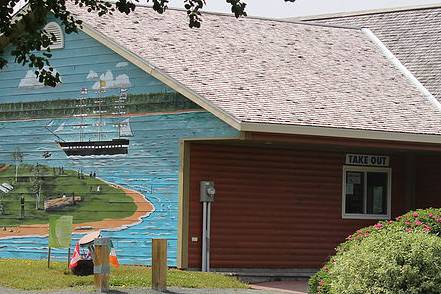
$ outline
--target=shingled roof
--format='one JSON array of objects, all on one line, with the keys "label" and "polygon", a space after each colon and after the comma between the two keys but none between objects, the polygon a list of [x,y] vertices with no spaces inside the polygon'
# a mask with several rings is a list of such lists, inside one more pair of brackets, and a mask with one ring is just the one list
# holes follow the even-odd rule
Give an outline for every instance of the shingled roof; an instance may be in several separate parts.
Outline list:
[{"label": "shingled roof", "polygon": [[[189,29],[185,11],[169,10],[162,16],[147,7],[138,7],[132,14],[97,17],[73,6],[69,7],[78,18],[84,21],[84,31],[199,104],[239,130],[245,130],[313,134],[317,129],[331,135],[333,130],[356,131],[366,138],[366,131],[380,132],[383,139],[392,138],[391,133],[400,134],[441,135],[441,111],[398,70],[382,53],[374,42],[362,30],[257,18],[237,18],[220,14],[205,14],[201,29]],[[352,137],[354,133],[341,133],[342,136]],[[439,136],[428,136],[440,142]]]},{"label": "shingled roof", "polygon": [[430,5],[402,8],[393,8],[381,10],[355,12],[351,13],[320,15],[301,18],[295,18],[299,20],[312,21],[316,23],[322,23],[358,27],[366,27],[373,31],[377,36],[394,54],[418,79],[437,99],[441,101],[441,4]]}]

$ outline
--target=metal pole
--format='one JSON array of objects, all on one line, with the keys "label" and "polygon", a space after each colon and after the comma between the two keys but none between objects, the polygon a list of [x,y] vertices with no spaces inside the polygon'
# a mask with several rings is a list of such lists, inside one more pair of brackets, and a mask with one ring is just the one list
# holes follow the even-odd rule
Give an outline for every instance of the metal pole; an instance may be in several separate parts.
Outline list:
[{"label": "metal pole", "polygon": [[207,217],[206,238],[207,242],[206,249],[206,271],[209,272],[210,270],[210,232],[211,214],[211,204],[209,201],[207,208]]},{"label": "metal pole", "polygon": [[207,271],[207,267],[206,260],[207,262],[206,256],[207,252],[206,247],[207,249],[207,230],[206,232],[207,226],[207,202],[203,202],[203,223],[202,242],[202,269],[200,269],[204,272]]}]

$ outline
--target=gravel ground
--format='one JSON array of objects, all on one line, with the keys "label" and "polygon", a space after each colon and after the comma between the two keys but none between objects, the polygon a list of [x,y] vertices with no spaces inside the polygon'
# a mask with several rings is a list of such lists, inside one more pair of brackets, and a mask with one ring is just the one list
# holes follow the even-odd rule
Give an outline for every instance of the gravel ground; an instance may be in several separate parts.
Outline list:
[{"label": "gravel ground", "polygon": [[[175,288],[171,288],[166,292],[162,293],[175,294],[237,294],[280,294],[280,292],[272,291],[257,290],[247,289],[189,289]],[[34,293],[47,293],[54,294],[58,293],[63,294],[85,294],[96,293],[92,288],[83,290],[77,290],[71,289],[52,291],[28,291],[18,290],[6,288],[0,288],[0,294],[11,294]],[[145,288],[129,289],[123,288],[125,289],[113,289],[108,293],[119,294],[157,294],[162,292],[155,291],[151,289]]]}]

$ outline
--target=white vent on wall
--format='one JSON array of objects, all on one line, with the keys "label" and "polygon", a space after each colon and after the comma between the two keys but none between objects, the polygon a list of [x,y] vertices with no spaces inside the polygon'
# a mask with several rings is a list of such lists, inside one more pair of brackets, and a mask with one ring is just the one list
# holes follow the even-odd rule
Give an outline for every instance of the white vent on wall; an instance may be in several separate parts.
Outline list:
[{"label": "white vent on wall", "polygon": [[44,31],[46,31],[50,36],[55,35],[56,39],[56,41],[52,43],[49,47],[51,50],[54,49],[60,49],[64,47],[64,36],[63,31],[61,27],[58,23],[54,22],[50,22],[44,27]]}]

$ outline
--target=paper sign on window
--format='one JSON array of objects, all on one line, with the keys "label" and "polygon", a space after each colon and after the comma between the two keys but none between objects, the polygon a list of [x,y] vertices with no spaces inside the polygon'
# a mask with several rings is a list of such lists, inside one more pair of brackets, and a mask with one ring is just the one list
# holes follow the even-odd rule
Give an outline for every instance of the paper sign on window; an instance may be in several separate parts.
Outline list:
[{"label": "paper sign on window", "polygon": [[354,191],[354,189],[352,188],[354,188],[353,184],[348,184],[347,182],[346,187],[346,194],[349,195],[353,195]]},{"label": "paper sign on window", "polygon": [[373,187],[373,213],[375,214],[379,214],[383,213],[383,187],[381,186],[377,186]]},{"label": "paper sign on window", "polygon": [[347,184],[361,184],[361,174],[359,173],[354,173],[348,172],[347,175],[347,181],[346,179]]}]

